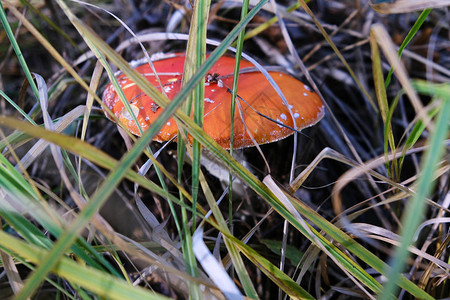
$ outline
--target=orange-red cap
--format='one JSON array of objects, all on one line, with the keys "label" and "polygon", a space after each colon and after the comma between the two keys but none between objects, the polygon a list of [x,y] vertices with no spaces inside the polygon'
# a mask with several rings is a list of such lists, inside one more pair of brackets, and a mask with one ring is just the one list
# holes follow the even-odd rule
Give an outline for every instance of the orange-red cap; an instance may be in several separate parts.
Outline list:
[{"label": "orange-red cap", "polygon": [[[250,131],[257,143],[261,144],[273,142],[284,138],[292,134],[295,120],[297,131],[315,124],[324,116],[324,107],[318,96],[306,85],[289,75],[281,72],[268,72],[281,90],[288,103],[287,107],[263,74],[257,71],[243,72],[239,75],[239,82],[237,91],[238,99],[242,108],[244,121],[242,120],[237,107],[235,112],[233,148],[237,149],[254,145],[243,125]],[[235,59],[231,57],[223,56],[214,64],[205,80],[204,119],[203,130],[225,149],[230,148],[231,100],[231,92]],[[141,127],[145,131],[161,113],[162,109],[155,104],[153,100],[142,92],[135,83],[122,74],[117,77],[119,83]],[[153,62],[155,68],[167,96],[170,100],[180,91],[185,58],[184,54],[163,57]],[[139,135],[139,130],[132,117],[120,100],[113,86],[109,84],[106,88],[103,95],[103,102],[116,116],[124,126],[134,134]],[[176,135],[178,130],[176,122],[170,118],[153,140],[160,142],[168,141]],[[161,90],[154,73],[147,63],[136,67],[137,71],[145,76],[149,82]],[[249,61],[241,60],[240,69],[254,67]]]}]

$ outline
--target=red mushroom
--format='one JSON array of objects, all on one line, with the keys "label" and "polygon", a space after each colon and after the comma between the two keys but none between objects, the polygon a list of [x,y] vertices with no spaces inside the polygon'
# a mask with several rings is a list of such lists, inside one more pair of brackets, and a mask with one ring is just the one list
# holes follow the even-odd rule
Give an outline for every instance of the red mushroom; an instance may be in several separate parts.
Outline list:
[{"label": "red mushroom", "polygon": [[[236,149],[253,146],[253,142],[244,128],[244,123],[258,144],[270,143],[284,138],[292,134],[295,120],[297,131],[315,124],[324,116],[324,107],[318,96],[306,85],[289,75],[279,72],[268,72],[281,90],[288,103],[287,107],[263,74],[258,71],[240,73],[237,94],[242,108],[244,121],[242,119],[236,106],[234,125],[234,142],[233,147]],[[231,91],[235,58],[225,56],[220,58],[212,67],[205,80],[204,119],[203,130],[227,150],[230,146],[230,120]],[[137,71],[145,76],[149,82],[165,92],[170,100],[180,91],[185,58],[184,54],[177,54],[163,57],[153,62],[154,66],[162,85],[160,86],[156,77],[149,65],[145,64],[135,67]],[[141,127],[145,131],[159,115],[162,109],[133,82],[122,74],[117,79]],[[120,100],[113,86],[109,84],[106,88],[103,95],[103,102],[114,113],[121,123],[135,135],[139,135],[139,130],[131,115]],[[153,140],[160,142],[168,141],[176,135],[178,130],[176,122],[170,118]],[[249,61],[241,60],[240,69],[254,67]]]}]

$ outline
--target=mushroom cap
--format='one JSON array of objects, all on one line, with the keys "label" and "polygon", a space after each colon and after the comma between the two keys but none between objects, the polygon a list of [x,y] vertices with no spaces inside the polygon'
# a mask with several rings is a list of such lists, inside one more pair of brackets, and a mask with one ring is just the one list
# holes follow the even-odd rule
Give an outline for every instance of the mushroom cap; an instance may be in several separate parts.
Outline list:
[{"label": "mushroom cap", "polygon": [[[258,145],[277,141],[293,134],[294,120],[297,130],[316,124],[324,115],[324,107],[318,96],[306,85],[289,75],[281,72],[268,72],[271,76],[283,93],[288,103],[289,109],[263,74],[256,70],[239,74],[239,81],[237,90],[238,100],[242,109],[243,121],[236,104],[235,112],[233,148],[237,149],[254,145],[246,130],[251,132]],[[204,116],[203,130],[225,149],[230,149],[231,112],[231,92],[235,59],[224,55],[211,68],[205,81]],[[162,109],[133,82],[122,73],[117,79],[141,127],[145,131],[161,113]],[[184,54],[176,54],[163,57],[153,62],[164,91],[169,99],[173,99],[176,94],[180,91],[185,58]],[[103,102],[112,111],[122,124],[134,134],[139,136],[139,130],[132,117],[120,100],[113,86],[109,84],[106,88],[103,95]],[[153,140],[160,142],[168,141],[176,136],[178,129],[175,120],[170,118]],[[146,63],[136,67],[137,71],[145,76],[150,83],[162,90],[150,66]],[[241,60],[240,69],[249,68],[254,68],[253,64],[245,60]]]}]

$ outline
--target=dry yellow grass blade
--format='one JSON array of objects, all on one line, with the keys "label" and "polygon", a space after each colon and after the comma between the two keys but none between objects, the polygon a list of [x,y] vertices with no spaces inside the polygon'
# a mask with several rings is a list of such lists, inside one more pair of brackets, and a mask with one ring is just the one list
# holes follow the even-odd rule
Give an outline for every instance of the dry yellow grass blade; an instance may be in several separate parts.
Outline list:
[{"label": "dry yellow grass blade", "polygon": [[372,0],[370,4],[372,9],[379,13],[386,14],[392,14],[407,13],[411,12],[418,11],[429,8],[440,8],[445,7],[450,5],[450,0],[398,0],[391,3],[386,3],[386,2],[374,4]]},{"label": "dry yellow grass blade", "polygon": [[430,118],[426,113],[421,101],[411,83],[406,70],[404,66],[398,57],[397,52],[394,47],[392,40],[385,28],[380,24],[376,24],[372,26],[371,32],[377,41],[384,54],[394,69],[394,71],[403,88],[404,88],[407,95],[418,116],[422,119],[429,129],[432,130],[433,124]]},{"label": "dry yellow grass blade", "polygon": [[16,294],[20,291],[23,286],[23,282],[20,276],[17,268],[11,256],[4,252],[0,250],[0,256],[2,263],[4,269],[8,278],[9,283],[14,293],[15,294]]}]

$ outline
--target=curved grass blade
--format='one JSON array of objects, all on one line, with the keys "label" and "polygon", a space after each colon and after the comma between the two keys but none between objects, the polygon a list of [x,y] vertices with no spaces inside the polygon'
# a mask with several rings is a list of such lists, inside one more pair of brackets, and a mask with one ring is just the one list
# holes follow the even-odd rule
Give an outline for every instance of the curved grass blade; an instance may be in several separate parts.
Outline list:
[{"label": "curved grass blade", "polygon": [[[423,11],[422,12],[410,30],[402,43],[399,48],[398,53],[398,57],[400,58],[403,52],[403,51],[416,34],[419,30],[422,25],[431,11],[431,8],[428,8]],[[392,66],[385,80],[385,89],[389,86],[391,79],[394,70]]]},{"label": "curved grass blade", "polygon": [[201,226],[196,230],[193,236],[193,250],[196,256],[200,263],[213,281],[215,283],[228,299],[234,299],[239,300],[244,299],[242,295],[237,287],[229,276],[226,272],[222,265],[215,258],[210,252],[203,240],[203,230]]}]

